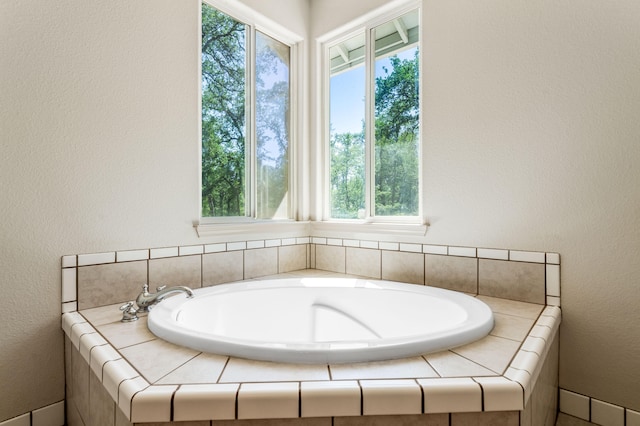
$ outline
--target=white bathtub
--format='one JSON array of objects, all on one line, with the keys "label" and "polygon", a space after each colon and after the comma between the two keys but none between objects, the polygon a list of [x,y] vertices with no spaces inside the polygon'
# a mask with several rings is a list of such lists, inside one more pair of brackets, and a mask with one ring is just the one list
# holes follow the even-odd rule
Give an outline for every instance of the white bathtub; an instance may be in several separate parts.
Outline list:
[{"label": "white bathtub", "polygon": [[426,286],[374,280],[335,278],[294,278],[236,283],[197,289],[192,299],[181,294],[164,300],[152,309],[148,318],[149,329],[157,336],[170,342],[202,351],[259,360],[298,363],[336,363],[374,361],[407,357],[450,348],[472,342],[487,335],[493,327],[493,315],[491,309],[479,299],[460,293]]}]

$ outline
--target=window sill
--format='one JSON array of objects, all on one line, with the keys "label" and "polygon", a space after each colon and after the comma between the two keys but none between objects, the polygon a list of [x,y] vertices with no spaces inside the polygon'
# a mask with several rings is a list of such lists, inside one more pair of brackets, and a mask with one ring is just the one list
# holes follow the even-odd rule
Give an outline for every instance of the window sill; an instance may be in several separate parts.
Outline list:
[{"label": "window sill", "polygon": [[195,230],[200,238],[209,238],[215,241],[228,241],[235,238],[251,240],[302,237],[328,237],[354,239],[391,240],[399,239],[408,241],[423,239],[428,229],[428,224],[351,221],[290,221],[286,220],[278,221],[265,221],[247,220],[245,221],[221,222],[209,222],[203,221],[194,225]]},{"label": "window sill", "polygon": [[428,228],[428,224],[406,223],[374,222],[356,221],[321,221],[321,222],[311,222],[311,236],[326,237],[333,237],[363,239],[363,238],[378,239],[382,236],[405,238],[423,238],[426,234]]},{"label": "window sill", "polygon": [[281,221],[268,221],[246,220],[248,221],[220,222],[216,223],[202,221],[194,225],[197,233],[200,238],[209,237],[218,238],[225,241],[230,237],[244,237],[250,239],[268,239],[275,238],[308,237],[310,234],[310,222],[306,221],[283,220]]}]

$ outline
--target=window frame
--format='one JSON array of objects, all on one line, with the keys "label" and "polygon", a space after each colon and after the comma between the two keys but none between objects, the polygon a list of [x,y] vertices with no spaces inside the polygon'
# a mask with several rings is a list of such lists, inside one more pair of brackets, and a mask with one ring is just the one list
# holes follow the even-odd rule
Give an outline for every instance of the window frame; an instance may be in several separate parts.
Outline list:
[{"label": "window frame", "polygon": [[[302,89],[301,63],[304,53],[302,37],[245,5],[239,2],[230,2],[223,0],[200,0],[198,11],[198,112],[199,153],[198,168],[198,220],[194,225],[199,236],[223,234],[246,225],[256,225],[249,227],[262,229],[266,224],[294,222],[300,218],[301,207],[299,197],[300,190],[298,158],[302,155],[303,139],[299,123]],[[247,27],[247,58],[246,111],[246,141],[245,151],[249,158],[245,160],[247,167],[245,171],[246,204],[244,216],[202,216],[202,31],[202,12],[203,2],[241,23]],[[266,35],[288,46],[290,50],[289,79],[289,137],[288,146],[289,168],[289,199],[288,218],[262,219],[256,218],[257,185],[256,180],[256,128],[255,115],[256,85],[254,80],[256,75],[256,31]]]},{"label": "window frame", "polygon": [[[426,222],[423,192],[424,184],[424,164],[423,109],[420,108],[420,120],[418,148],[420,154],[418,164],[419,187],[418,196],[418,216],[381,216],[372,215],[375,201],[375,184],[374,177],[375,153],[373,139],[375,132],[375,49],[373,41],[373,35],[375,28],[412,11],[417,11],[419,22],[419,45],[420,51],[419,84],[419,97],[421,106],[424,88],[423,79],[423,50],[421,45],[422,35],[422,6],[420,1],[409,0],[401,2],[395,2],[387,7],[364,16],[354,22],[320,38],[318,43],[321,54],[321,92],[323,104],[320,120],[320,141],[322,158],[320,170],[322,171],[321,194],[321,216],[324,223],[321,227],[331,229],[345,225],[372,224],[382,232],[395,233],[405,225],[412,226],[421,233],[426,231]],[[330,81],[331,77],[329,52],[332,47],[359,35],[364,33],[365,43],[365,58],[363,66],[365,67],[365,205],[366,217],[362,219],[341,219],[331,217],[331,195],[330,172],[331,153],[330,146]]]}]

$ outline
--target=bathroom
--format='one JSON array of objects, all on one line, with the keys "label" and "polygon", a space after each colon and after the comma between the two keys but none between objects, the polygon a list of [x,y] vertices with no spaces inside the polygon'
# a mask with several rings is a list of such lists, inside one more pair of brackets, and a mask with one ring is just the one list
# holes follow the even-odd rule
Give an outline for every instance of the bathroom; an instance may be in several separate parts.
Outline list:
[{"label": "bathroom", "polygon": [[[562,323],[560,330],[559,388],[563,389],[565,414],[603,424],[636,425],[640,405],[640,338],[637,281],[640,277],[639,161],[640,111],[640,6],[635,0],[621,0],[611,4],[594,1],[537,2],[422,1],[424,152],[423,213],[429,225],[418,244],[559,253],[561,257]],[[260,235],[229,239],[195,232],[199,214],[198,2],[169,0],[92,2],[11,0],[0,2],[1,107],[0,111],[2,206],[3,319],[7,322],[0,332],[0,425],[58,425],[65,395],[64,344],[60,318],[61,256],[272,238]],[[314,221],[322,218],[322,208],[313,194],[318,182],[318,113],[314,40],[391,2],[384,1],[280,0],[241,2],[308,39],[306,101],[299,105],[303,145],[308,147],[299,183],[304,189],[299,218]],[[612,415],[602,421],[601,408]],[[340,237],[360,239],[359,234]]]}]

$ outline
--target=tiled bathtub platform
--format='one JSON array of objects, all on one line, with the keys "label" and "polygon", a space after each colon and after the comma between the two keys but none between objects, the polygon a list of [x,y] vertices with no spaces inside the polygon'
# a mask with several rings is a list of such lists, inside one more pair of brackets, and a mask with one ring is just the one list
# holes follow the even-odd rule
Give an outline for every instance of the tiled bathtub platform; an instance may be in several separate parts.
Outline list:
[{"label": "tiled bathtub platform", "polygon": [[[554,424],[557,398],[557,334],[560,321],[560,308],[484,296],[477,296],[493,309],[496,323],[490,335],[474,343],[442,352],[391,361],[332,365],[303,365],[262,362],[199,352],[174,345],[157,338],[148,331],[145,318],[133,323],[122,323],[118,304],[64,313],[63,328],[66,334],[67,393],[67,417],[70,425],[127,425],[145,423],[186,422],[181,425],[357,425],[498,425],[533,426]],[[294,274],[321,273],[316,270]]]}]

